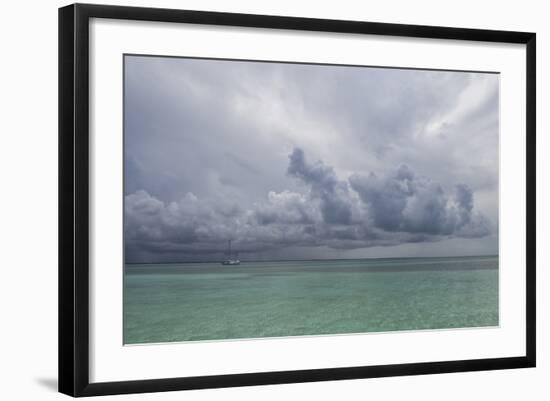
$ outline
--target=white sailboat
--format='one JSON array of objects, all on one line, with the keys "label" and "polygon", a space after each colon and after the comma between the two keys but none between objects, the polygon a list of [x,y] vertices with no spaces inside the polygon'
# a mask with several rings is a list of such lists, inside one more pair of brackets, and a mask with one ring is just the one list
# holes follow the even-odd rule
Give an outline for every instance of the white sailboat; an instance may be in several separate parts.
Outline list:
[{"label": "white sailboat", "polygon": [[233,256],[231,248],[231,240],[228,240],[228,252],[227,250],[228,259],[223,261],[222,264],[223,265],[239,265],[240,263],[240,261],[238,257],[238,252],[235,253],[234,258]]}]

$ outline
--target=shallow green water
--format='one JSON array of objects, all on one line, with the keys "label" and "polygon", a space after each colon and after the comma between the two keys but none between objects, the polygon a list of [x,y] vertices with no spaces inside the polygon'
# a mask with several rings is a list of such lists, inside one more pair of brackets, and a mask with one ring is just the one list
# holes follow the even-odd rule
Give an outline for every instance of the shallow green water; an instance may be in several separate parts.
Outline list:
[{"label": "shallow green water", "polygon": [[225,266],[215,263],[156,265],[127,265],[125,269],[124,290],[124,342],[128,344],[158,342],[248,338],[406,330],[498,326],[498,256],[486,257],[434,258],[416,258],[361,260],[271,262],[245,262],[238,266]]}]

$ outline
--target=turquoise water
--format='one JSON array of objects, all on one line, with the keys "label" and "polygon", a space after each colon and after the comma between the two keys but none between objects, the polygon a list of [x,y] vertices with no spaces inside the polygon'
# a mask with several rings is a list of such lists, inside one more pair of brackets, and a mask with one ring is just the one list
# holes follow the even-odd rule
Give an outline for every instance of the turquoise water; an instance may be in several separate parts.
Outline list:
[{"label": "turquoise water", "polygon": [[498,256],[485,257],[373,259],[317,261],[245,262],[238,266],[225,266],[215,263],[126,265],[124,283],[124,344],[160,342],[249,338],[388,331],[498,326]]}]

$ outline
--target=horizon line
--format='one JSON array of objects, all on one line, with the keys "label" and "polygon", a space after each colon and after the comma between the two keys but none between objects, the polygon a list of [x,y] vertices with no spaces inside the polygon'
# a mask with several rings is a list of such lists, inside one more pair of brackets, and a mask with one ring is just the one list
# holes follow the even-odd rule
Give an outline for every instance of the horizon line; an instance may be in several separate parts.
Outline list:
[{"label": "horizon line", "polygon": [[[241,260],[240,263],[263,262],[302,262],[325,261],[359,260],[370,260],[393,259],[424,259],[447,258],[479,257],[499,257],[499,254],[480,254],[478,255],[445,256],[411,256],[389,257],[374,257],[352,258],[329,258],[307,259],[281,259],[263,260],[259,259],[249,260]],[[186,261],[164,262],[124,262],[125,265],[134,265],[157,264],[188,264],[195,263],[193,264],[202,263],[221,263],[223,260],[211,260],[209,261]]]}]

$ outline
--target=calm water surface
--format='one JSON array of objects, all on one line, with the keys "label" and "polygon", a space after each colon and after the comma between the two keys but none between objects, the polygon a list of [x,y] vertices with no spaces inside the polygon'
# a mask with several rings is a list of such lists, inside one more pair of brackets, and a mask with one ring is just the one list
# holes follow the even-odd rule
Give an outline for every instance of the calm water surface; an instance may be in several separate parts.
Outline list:
[{"label": "calm water surface", "polygon": [[160,342],[249,338],[388,331],[496,326],[498,322],[498,256],[484,257],[378,259],[315,261],[245,262],[238,266],[225,266],[215,263],[126,265],[124,283],[124,342],[128,344]]}]

